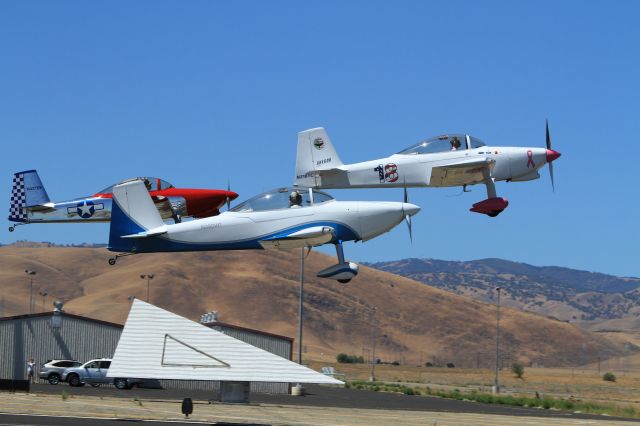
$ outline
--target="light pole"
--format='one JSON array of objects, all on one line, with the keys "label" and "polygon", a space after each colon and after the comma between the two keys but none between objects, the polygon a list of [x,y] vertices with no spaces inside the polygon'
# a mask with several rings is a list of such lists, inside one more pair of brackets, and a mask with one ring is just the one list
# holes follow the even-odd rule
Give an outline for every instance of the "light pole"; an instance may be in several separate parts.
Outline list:
[{"label": "light pole", "polygon": [[44,312],[45,310],[46,298],[48,294],[46,291],[39,291],[39,295],[42,296],[43,300],[42,305],[42,311]]},{"label": "light pole", "polygon": [[142,279],[146,279],[147,288],[147,292],[146,301],[148,304],[150,300],[150,296],[149,292],[150,292],[149,288],[149,284],[150,280],[154,278],[154,274],[140,274],[140,278]]},{"label": "light pole", "polygon": [[500,295],[501,287],[496,287],[495,289],[497,293],[497,300],[496,323],[496,353],[495,372],[495,376],[494,385],[496,393],[500,393],[499,376],[499,353],[500,331],[499,325],[500,319]]},{"label": "light pole", "polygon": [[298,322],[298,364],[302,365],[302,338],[303,316],[303,309],[304,287],[304,263],[305,257],[304,252],[305,250],[303,246],[301,249],[300,272],[299,300],[299,307],[298,311],[299,315]]},{"label": "light pole", "polygon": [[370,381],[375,381],[375,370],[376,358],[375,353],[376,345],[375,322],[375,313],[378,307],[373,306],[371,310],[371,329],[372,349],[371,366],[370,377]]},{"label": "light pole", "polygon": [[28,309],[29,313],[33,313],[34,308],[33,307],[33,284],[34,278],[37,273],[38,272],[30,270],[26,269],[25,272],[30,280],[30,290],[29,307]]}]

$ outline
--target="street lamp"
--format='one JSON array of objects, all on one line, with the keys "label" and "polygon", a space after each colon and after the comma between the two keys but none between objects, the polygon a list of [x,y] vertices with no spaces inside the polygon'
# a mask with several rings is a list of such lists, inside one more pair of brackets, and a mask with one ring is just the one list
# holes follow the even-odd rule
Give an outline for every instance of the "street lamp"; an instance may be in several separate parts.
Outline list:
[{"label": "street lamp", "polygon": [[25,272],[30,280],[30,290],[29,307],[28,309],[29,313],[33,313],[33,284],[34,278],[37,273],[38,272],[30,270],[26,269]]},{"label": "street lamp", "polygon": [[375,315],[377,308],[376,306],[373,306],[371,310],[371,328],[372,350],[371,366],[370,377],[370,381],[375,381],[375,366],[377,361],[375,354],[376,345],[375,322]]},{"label": "street lamp", "polygon": [[496,393],[500,393],[499,376],[499,353],[500,331],[499,325],[500,319],[500,291],[503,289],[500,287],[496,287],[495,289],[497,293],[497,300],[496,323],[496,351],[495,372],[495,376],[494,385]]},{"label": "street lamp", "polygon": [[302,339],[303,317],[304,283],[304,271],[305,249],[303,246],[301,249],[300,272],[299,300],[299,307],[298,311],[299,315],[298,322],[298,364],[302,365]]},{"label": "street lamp", "polygon": [[147,285],[147,293],[146,300],[148,304],[150,299],[149,294],[149,281],[154,278],[154,274],[140,274],[140,278],[142,279],[146,279]]},{"label": "street lamp", "polygon": [[46,291],[39,291],[39,295],[42,296],[43,300],[42,305],[42,311],[44,312],[45,310],[46,298],[48,294]]}]

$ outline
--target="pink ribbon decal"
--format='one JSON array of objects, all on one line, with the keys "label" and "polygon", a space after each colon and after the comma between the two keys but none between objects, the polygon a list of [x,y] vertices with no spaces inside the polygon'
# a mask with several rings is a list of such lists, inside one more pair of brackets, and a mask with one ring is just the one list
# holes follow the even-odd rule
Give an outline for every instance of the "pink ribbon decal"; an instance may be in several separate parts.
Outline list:
[{"label": "pink ribbon decal", "polygon": [[535,164],[533,160],[533,155],[532,150],[528,150],[527,153],[528,160],[527,164],[527,168],[529,168],[531,166],[533,168],[535,168]]}]

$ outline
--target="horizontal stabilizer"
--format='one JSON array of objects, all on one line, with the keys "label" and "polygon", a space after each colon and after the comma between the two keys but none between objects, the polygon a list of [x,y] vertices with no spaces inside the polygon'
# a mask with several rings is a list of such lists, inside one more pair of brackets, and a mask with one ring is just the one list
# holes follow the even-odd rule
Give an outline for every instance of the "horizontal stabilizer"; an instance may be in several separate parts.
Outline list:
[{"label": "horizontal stabilizer", "polygon": [[167,229],[159,229],[157,230],[153,230],[127,235],[122,236],[119,238],[125,238],[129,239],[134,238],[144,238],[153,237],[165,234],[167,233]]}]

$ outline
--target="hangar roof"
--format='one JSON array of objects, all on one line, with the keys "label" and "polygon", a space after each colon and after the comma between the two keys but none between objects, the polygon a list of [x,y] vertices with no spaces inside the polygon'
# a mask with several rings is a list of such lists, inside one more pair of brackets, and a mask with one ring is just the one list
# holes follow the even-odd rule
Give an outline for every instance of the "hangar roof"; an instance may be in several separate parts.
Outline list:
[{"label": "hangar roof", "polygon": [[[81,320],[92,322],[100,324],[119,328],[123,328],[123,324],[114,323],[93,318],[83,316],[66,312],[61,312],[60,314],[65,317]],[[0,321],[8,321],[24,319],[44,317],[49,317],[54,315],[53,310],[48,312],[44,312],[12,316],[4,317],[0,317]]]}]

